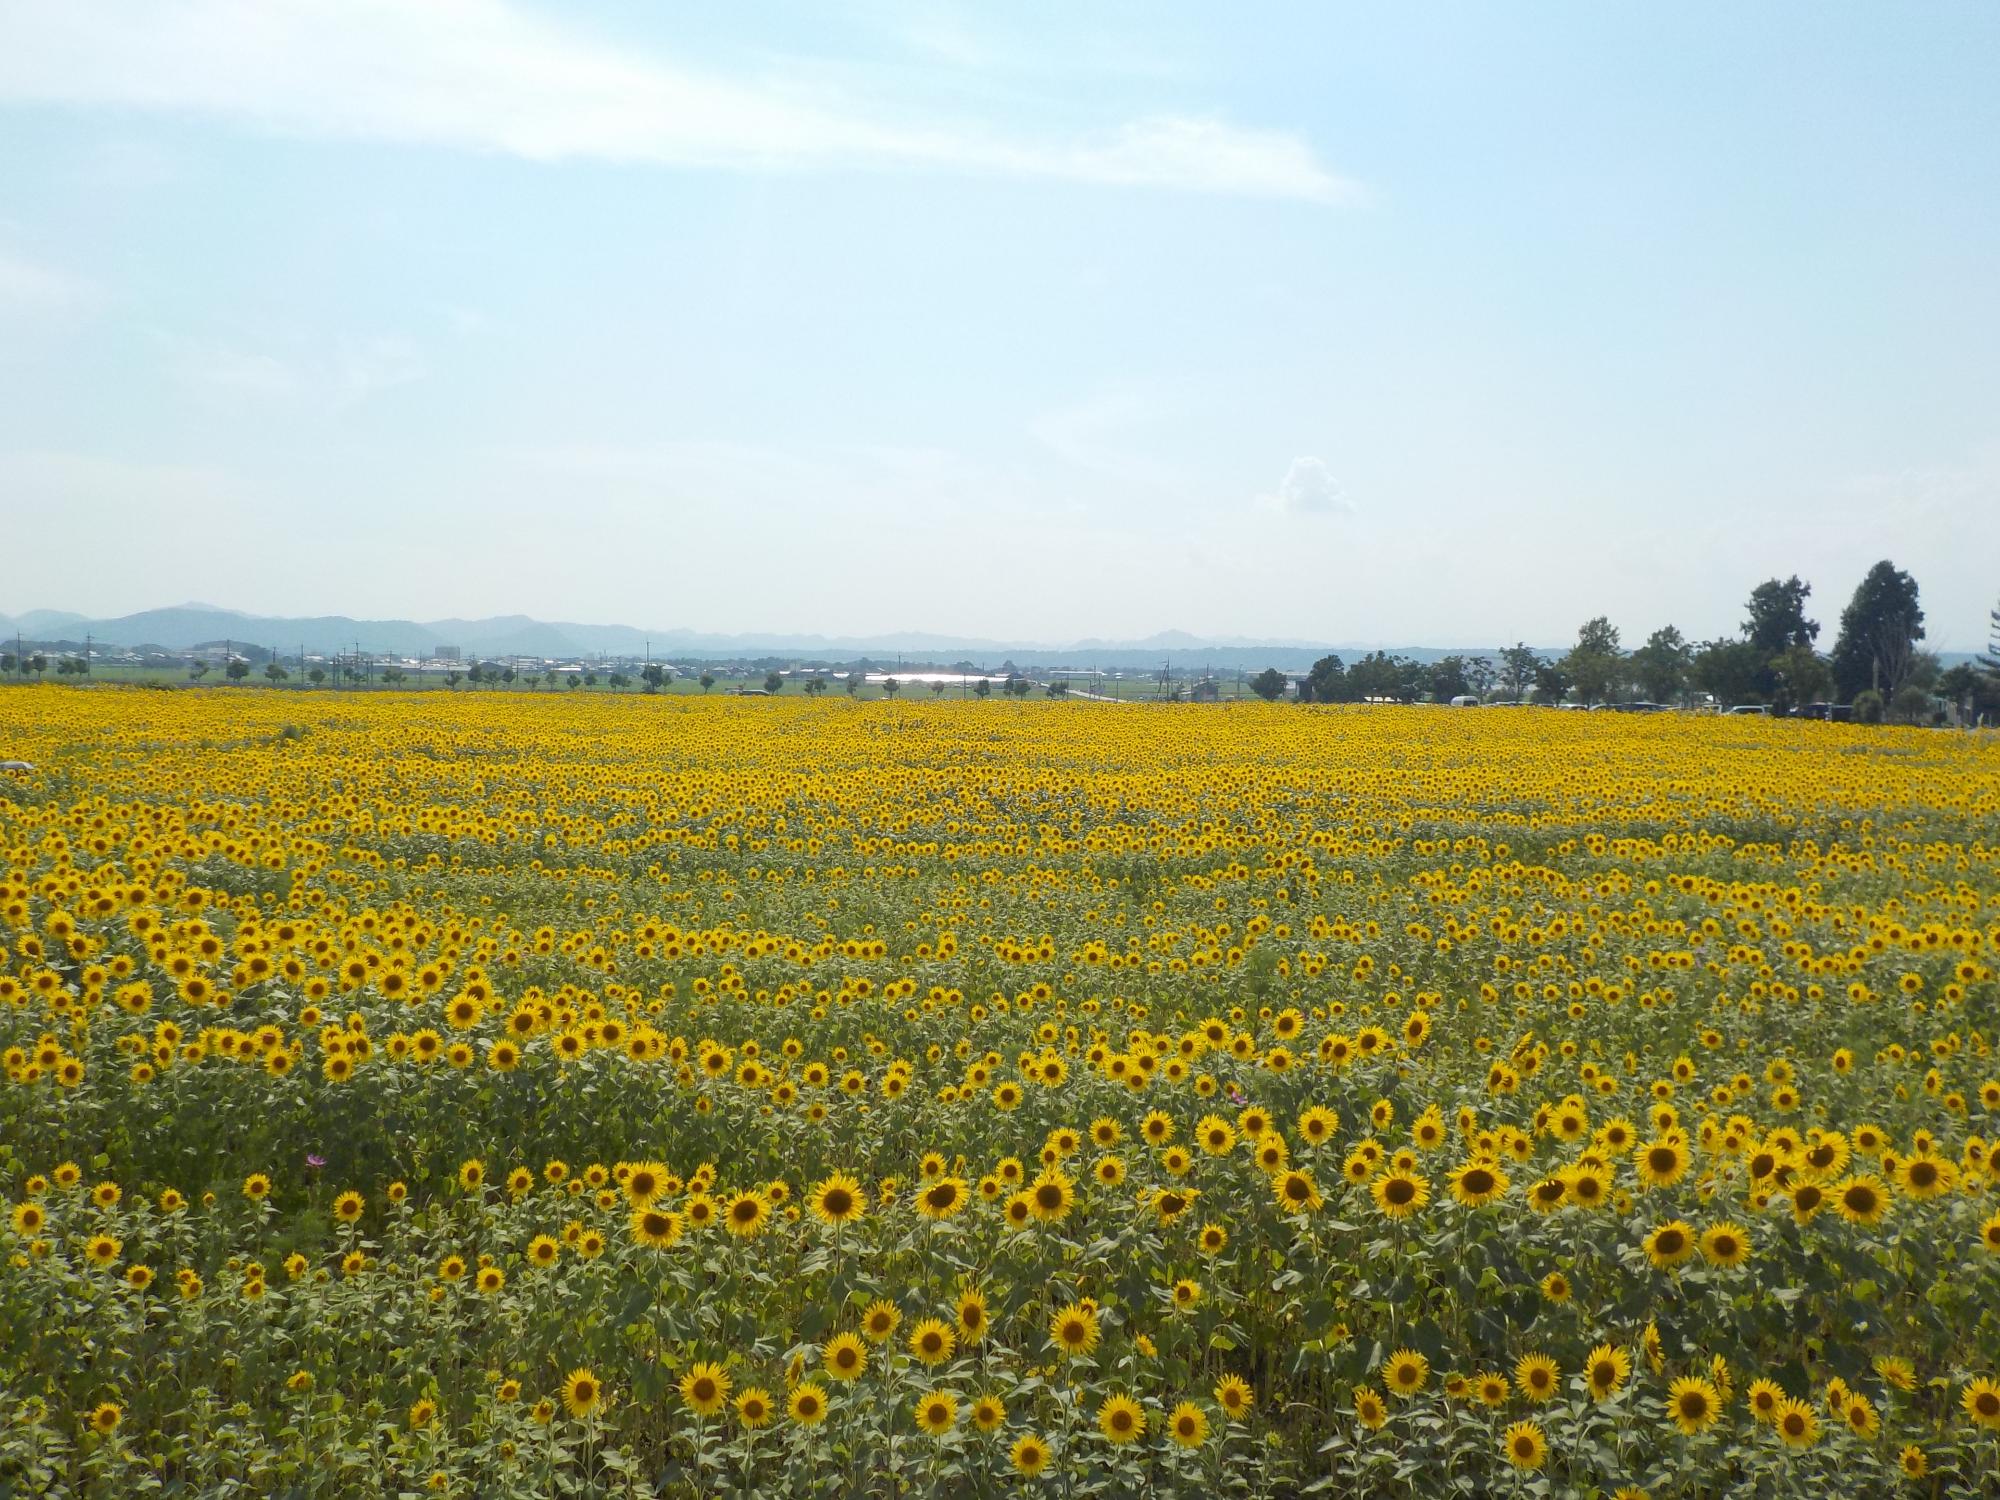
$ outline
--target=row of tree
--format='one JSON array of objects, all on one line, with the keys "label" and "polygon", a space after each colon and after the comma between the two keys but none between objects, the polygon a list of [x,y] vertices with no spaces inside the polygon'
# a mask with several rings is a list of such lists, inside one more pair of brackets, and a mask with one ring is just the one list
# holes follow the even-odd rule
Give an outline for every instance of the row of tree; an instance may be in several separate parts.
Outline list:
[{"label": "row of tree", "polygon": [[[1429,663],[1376,651],[1349,665],[1336,655],[1323,656],[1297,684],[1302,702],[1446,701],[1461,697],[1592,704],[1634,699],[1672,705],[1705,693],[1723,705],[1758,703],[1783,713],[1821,702],[1852,705],[1856,718],[1918,721],[1932,714],[1938,695],[1958,704],[1962,712],[2000,715],[2000,608],[1992,612],[1993,649],[1977,663],[1944,668],[1936,654],[1923,650],[1924,615],[1915,578],[1885,559],[1870,569],[1843,610],[1832,652],[1817,650],[1820,624],[1806,615],[1812,587],[1797,576],[1766,580],[1751,591],[1738,635],[1694,643],[1672,624],[1653,631],[1637,649],[1625,650],[1619,629],[1602,615],[1583,624],[1571,649],[1551,656],[1520,642],[1489,656],[1450,655]],[[1290,682],[1283,674],[1268,669],[1249,684],[1262,698],[1282,697]]]}]

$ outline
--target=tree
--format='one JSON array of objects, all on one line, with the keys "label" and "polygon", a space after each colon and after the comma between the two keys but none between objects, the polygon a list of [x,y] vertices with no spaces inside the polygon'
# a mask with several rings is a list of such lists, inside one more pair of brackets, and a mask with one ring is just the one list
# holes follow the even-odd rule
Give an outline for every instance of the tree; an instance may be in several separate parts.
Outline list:
[{"label": "tree", "polygon": [[852,697],[858,697],[864,680],[864,673],[860,668],[848,671],[845,682],[845,690]]},{"label": "tree", "polygon": [[1274,701],[1284,694],[1286,683],[1286,677],[1276,669],[1268,667],[1248,681],[1251,690],[1260,698],[1266,701]]},{"label": "tree", "polygon": [[[532,691],[537,688],[542,679],[540,674],[534,673],[522,674],[520,680],[528,690]],[[400,672],[396,679],[400,681]]]},{"label": "tree", "polygon": [[1989,612],[1990,628],[1988,650],[1978,660],[1979,667],[1990,676],[2000,680],[2000,606]]},{"label": "tree", "polygon": [[[193,663],[188,670],[189,680],[198,681],[207,675],[210,669],[210,665],[206,660]],[[37,657],[35,661],[36,670],[40,672],[42,665],[41,658]]]},{"label": "tree", "polygon": [[[264,674],[268,680],[274,684],[287,679],[290,674],[275,659],[266,664]],[[385,680],[389,674],[385,673]]]},{"label": "tree", "polygon": [[249,674],[249,665],[247,661],[240,658],[233,658],[226,664],[226,674],[230,680],[239,682]]},{"label": "tree", "polygon": [[1768,666],[1776,684],[1772,699],[1773,709],[1779,713],[1790,713],[1811,703],[1823,701],[1834,680],[1824,659],[1809,647],[1795,645],[1770,660]]},{"label": "tree", "polygon": [[764,688],[766,692],[775,695],[782,691],[783,679],[780,673],[774,670],[768,673],[764,681]]},{"label": "tree", "polygon": [[1819,623],[1805,619],[1804,606],[1811,593],[1811,586],[1794,575],[1786,580],[1770,579],[1754,588],[1746,604],[1748,615],[1741,628],[1744,638],[1767,660],[1795,646],[1811,649],[1819,633]]},{"label": "tree", "polygon": [[817,697],[824,694],[828,686],[826,678],[819,676],[814,676],[806,681],[804,685],[804,691],[811,696]]},{"label": "tree", "polygon": [[1008,677],[1005,683],[1005,689],[1007,693],[1018,698],[1023,697],[1030,691],[1032,684],[1026,676],[1017,673]]},{"label": "tree", "polygon": [[40,680],[45,673],[47,665],[47,658],[42,652],[36,652],[30,660],[29,665]]},{"label": "tree", "polygon": [[1631,654],[1630,665],[1648,701],[1667,703],[1678,699],[1685,687],[1694,652],[1675,626],[1667,625],[1652,633],[1645,645]]},{"label": "tree", "polygon": [[[306,676],[308,680],[313,686],[318,687],[324,682],[326,675],[324,669],[318,666],[313,666],[307,671]],[[455,680],[456,674],[450,674]]]},{"label": "tree", "polygon": [[565,677],[567,688],[571,690],[580,690],[584,685],[582,675],[572,672]]},{"label": "tree", "polygon": [[1695,688],[1713,694],[1720,705],[1732,705],[1754,700],[1763,696],[1761,685],[1766,675],[1766,662],[1754,645],[1742,640],[1718,639],[1705,644],[1693,655],[1687,679]]},{"label": "tree", "polygon": [[1883,722],[1885,711],[1884,700],[1880,694],[1872,690],[1865,690],[1855,696],[1852,705],[1853,717],[1856,722],[1867,724],[1879,724]]},{"label": "tree", "polygon": [[1889,711],[1895,722],[1912,725],[1925,724],[1930,722],[1935,712],[1929,692],[1914,683],[1907,683],[1897,690],[1889,704]]},{"label": "tree", "polygon": [[502,683],[511,686],[515,681],[517,677],[516,669],[510,664],[501,670],[500,677]]},{"label": "tree", "polygon": [[19,664],[15,653],[0,653],[0,675],[14,675]]},{"label": "tree", "polygon": [[1883,559],[1870,569],[1841,615],[1840,632],[1832,654],[1831,665],[1835,690],[1844,701],[1867,688],[1877,689],[1893,702],[1898,691],[1910,682],[1917,641],[1924,639],[1923,615],[1914,578]]},{"label": "tree", "polygon": [[1361,700],[1376,699],[1403,702],[1410,686],[1402,658],[1390,656],[1379,650],[1369,654],[1348,670],[1347,681],[1354,698]]},{"label": "tree", "polygon": [[384,682],[392,686],[400,686],[406,679],[406,675],[400,667],[392,665],[385,668],[383,675]]},{"label": "tree", "polygon": [[1559,704],[1569,688],[1570,682],[1563,661],[1551,661],[1538,658],[1534,668],[1534,692],[1537,701],[1546,704]]},{"label": "tree", "polygon": [[466,675],[469,682],[476,687],[487,679],[487,666],[481,662],[475,662],[469,669]]},{"label": "tree", "polygon": [[883,693],[893,699],[900,690],[901,684],[895,677],[885,677],[882,685]]},{"label": "tree", "polygon": [[648,664],[640,674],[647,692],[658,692],[670,679],[670,674],[660,664]]},{"label": "tree", "polygon": [[699,684],[703,692],[707,693],[716,683],[716,679],[711,673],[704,671],[699,679]]},{"label": "tree", "polygon": [[1563,671],[1573,684],[1583,702],[1592,703],[1604,698],[1622,678],[1623,662],[1619,632],[1606,617],[1600,616],[1588,621],[1580,628],[1576,644],[1564,658]]},{"label": "tree", "polygon": [[1050,681],[1045,688],[1045,695],[1051,699],[1066,698],[1069,687],[1067,680],[1056,679]]},{"label": "tree", "polygon": [[[582,678],[584,686],[594,688],[598,683],[598,676],[593,672],[585,672]],[[513,675],[510,669],[506,675],[510,681]]]},{"label": "tree", "polygon": [[1301,700],[1323,703],[1351,702],[1355,696],[1345,667],[1339,655],[1329,655],[1319,659],[1314,663],[1302,685]]},{"label": "tree", "polygon": [[454,689],[462,679],[462,674],[456,670],[448,670],[445,674],[445,679],[448,689]]},{"label": "tree", "polygon": [[1428,688],[1432,698],[1440,702],[1448,702],[1457,697],[1471,694],[1472,688],[1465,657],[1457,655],[1449,655],[1430,665],[1428,672]]},{"label": "tree", "polygon": [[1970,723],[1984,717],[2000,714],[2000,671],[1985,670],[1983,659],[1980,663],[1960,663],[1941,673],[1936,684],[1936,690],[1955,704],[1962,722]]},{"label": "tree", "polygon": [[1483,699],[1493,686],[1496,679],[1496,668],[1491,658],[1482,655],[1466,659],[1464,669],[1470,691]]},{"label": "tree", "polygon": [[991,690],[989,678],[982,676],[976,682],[973,690],[975,694],[983,699],[989,696]]},{"label": "tree", "polygon": [[930,682],[929,687],[933,697],[941,697],[947,689],[948,683],[940,678]]},{"label": "tree", "polygon": [[[631,680],[624,672],[614,671],[607,676],[606,681],[611,688],[621,690],[630,686]],[[533,686],[532,678],[528,685]]]},{"label": "tree", "polygon": [[1538,681],[1538,669],[1541,660],[1538,653],[1520,641],[1514,647],[1501,648],[1499,653],[1501,660],[1499,679],[1515,702],[1520,702],[1527,690]]}]

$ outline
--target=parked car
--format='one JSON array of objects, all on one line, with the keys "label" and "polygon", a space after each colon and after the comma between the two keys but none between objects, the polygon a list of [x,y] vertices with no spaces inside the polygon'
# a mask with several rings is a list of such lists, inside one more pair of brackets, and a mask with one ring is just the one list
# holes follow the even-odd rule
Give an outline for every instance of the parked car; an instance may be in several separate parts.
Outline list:
[{"label": "parked car", "polygon": [[1450,699],[1450,706],[1454,708],[1480,707],[1480,699],[1473,695],[1457,695]]},{"label": "parked car", "polygon": [[1760,704],[1737,704],[1723,711],[1727,715],[1770,716],[1770,711],[1768,705]]}]

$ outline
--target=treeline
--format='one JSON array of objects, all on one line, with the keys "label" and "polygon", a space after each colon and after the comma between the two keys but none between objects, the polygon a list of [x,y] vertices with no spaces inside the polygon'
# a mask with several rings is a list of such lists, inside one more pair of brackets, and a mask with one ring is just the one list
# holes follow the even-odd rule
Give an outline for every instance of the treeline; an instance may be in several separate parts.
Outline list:
[{"label": "treeline", "polygon": [[[1965,715],[2000,716],[2000,608],[1992,613],[1993,647],[1979,662],[1944,668],[1936,654],[1923,649],[1924,615],[1915,578],[1885,560],[1872,567],[1842,611],[1831,652],[1820,651],[1821,625],[1806,614],[1812,587],[1796,576],[1765,581],[1751,591],[1738,635],[1694,643],[1672,624],[1656,629],[1636,649],[1625,649],[1619,629],[1602,615],[1585,623],[1568,652],[1550,656],[1519,642],[1490,656],[1449,656],[1428,664],[1376,651],[1350,664],[1334,654],[1321,658],[1297,684],[1300,701],[1325,703],[1449,701],[1459,697],[1524,702],[1592,704],[1637,701],[1679,706],[1705,694],[1721,705],[1760,704],[1784,714],[1816,705],[1847,705],[1856,720],[1929,722],[1941,697]],[[1276,699],[1289,685],[1284,675],[1267,671],[1251,683],[1262,696]]]}]

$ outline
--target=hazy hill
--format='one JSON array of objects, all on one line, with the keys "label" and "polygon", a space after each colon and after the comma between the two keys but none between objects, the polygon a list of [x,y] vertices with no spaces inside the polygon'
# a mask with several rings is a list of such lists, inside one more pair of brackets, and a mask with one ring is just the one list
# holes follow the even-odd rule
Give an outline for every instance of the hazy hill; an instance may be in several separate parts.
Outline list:
[{"label": "hazy hill", "polygon": [[[1302,669],[1331,649],[1352,658],[1369,648],[1233,638],[1206,639],[1176,630],[1128,641],[1094,639],[1071,643],[1008,641],[917,632],[870,636],[758,633],[732,634],[541,621],[520,614],[472,620],[365,620],[342,616],[288,618],[257,616],[198,602],[99,619],[44,609],[13,617],[0,615],[0,630],[48,644],[81,643],[87,635],[103,647],[155,646],[172,652],[226,639],[294,654],[301,645],[313,653],[353,650],[404,657],[428,657],[440,646],[458,646],[466,656],[520,656],[572,658],[637,655],[649,649],[655,658],[711,659],[771,656],[831,660],[911,658],[947,662],[965,659],[989,666],[1009,659],[1021,666],[1096,665],[1123,670],[1153,669],[1168,660],[1179,666],[1206,664],[1217,670]],[[1426,660],[1447,654],[1441,649],[1403,647],[1400,653]],[[1491,655],[1493,647],[1467,648]]]}]

